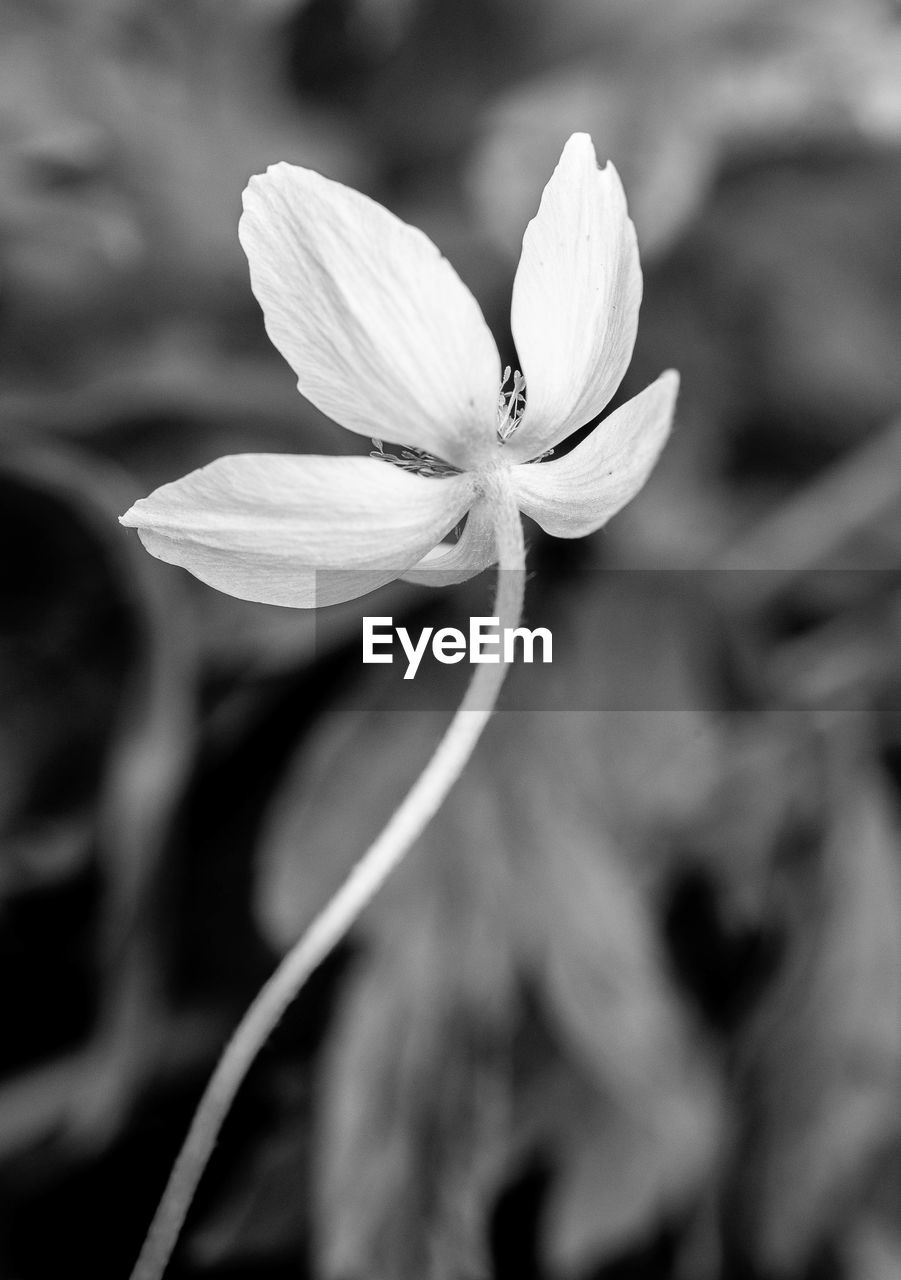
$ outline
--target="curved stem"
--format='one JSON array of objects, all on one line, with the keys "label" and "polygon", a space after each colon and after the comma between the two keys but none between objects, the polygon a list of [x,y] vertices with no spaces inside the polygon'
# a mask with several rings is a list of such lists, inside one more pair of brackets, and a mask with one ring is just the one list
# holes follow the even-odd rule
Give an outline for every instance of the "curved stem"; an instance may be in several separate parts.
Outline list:
[{"label": "curved stem", "polygon": [[[161,1280],[224,1120],[243,1081],[258,1052],[312,972],[340,942],[427,825],[459,777],[493,712],[508,666],[502,661],[477,666],[463,699],[435,752],[382,832],[350,872],[345,881],[258,993],[225,1049],[200,1102],[133,1271],[130,1280]],[[498,565],[495,611],[501,627],[515,627],[520,620],[524,589],[524,549],[520,514],[501,470],[484,476],[484,494],[494,510]]]}]

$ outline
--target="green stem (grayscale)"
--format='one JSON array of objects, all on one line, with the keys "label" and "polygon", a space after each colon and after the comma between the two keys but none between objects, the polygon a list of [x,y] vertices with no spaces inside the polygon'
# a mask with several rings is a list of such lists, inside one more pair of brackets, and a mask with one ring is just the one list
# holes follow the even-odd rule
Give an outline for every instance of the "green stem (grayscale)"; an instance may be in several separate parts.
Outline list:
[{"label": "green stem (grayscale)", "polygon": [[[161,1280],[222,1126],[237,1093],[259,1051],[314,970],[342,940],[431,820],[462,772],[494,710],[509,665],[501,657],[498,663],[478,665],[461,703],[429,761],[381,833],[349,873],[345,881],[260,990],[226,1046],[201,1099],[134,1268],[130,1280]],[[482,475],[482,492],[493,508],[498,567],[495,609],[501,628],[518,626],[524,597],[525,559],[521,516],[502,467]]]}]

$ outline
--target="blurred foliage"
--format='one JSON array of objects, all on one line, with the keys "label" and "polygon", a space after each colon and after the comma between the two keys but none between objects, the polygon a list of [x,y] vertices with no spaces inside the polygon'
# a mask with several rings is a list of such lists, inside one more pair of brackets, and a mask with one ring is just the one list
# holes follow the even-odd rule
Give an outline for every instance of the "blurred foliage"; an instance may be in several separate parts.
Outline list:
[{"label": "blurred foliage", "polygon": [[[626,395],[672,364],[684,375],[678,429],[646,493],[589,547],[545,547],[533,529],[528,611],[567,640],[553,675],[558,706],[605,709],[531,711],[515,680],[472,765],[415,854],[298,1002],[258,1062],[226,1128],[171,1275],[406,1280],[884,1280],[901,1269],[901,715],[901,363],[901,11],[888,0],[90,0],[0,0],[0,925],[0,1202],[0,1279],[39,1280],[77,1268],[101,1280],[126,1275],[205,1076],[242,1008],[402,795],[447,720],[425,680],[407,710],[388,707],[357,664],[360,615],[415,610],[419,593],[404,586],[318,617],[230,600],[150,559],[114,520],[138,495],[226,452],[348,452],[358,445],[302,400],[265,337],[235,233],[246,178],[278,159],[304,164],[367,191],[431,233],[475,291],[510,363],[509,297],[520,237],[567,134],[585,128],[623,173],[646,263],[642,325]],[[454,607],[483,610],[485,583],[458,589]]]}]

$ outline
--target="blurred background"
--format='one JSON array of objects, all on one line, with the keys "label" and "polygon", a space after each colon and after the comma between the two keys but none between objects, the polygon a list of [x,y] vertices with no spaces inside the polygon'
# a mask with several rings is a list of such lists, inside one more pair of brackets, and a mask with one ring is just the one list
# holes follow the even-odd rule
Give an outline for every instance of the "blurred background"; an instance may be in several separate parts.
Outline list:
[{"label": "blurred background", "polygon": [[115,517],[157,485],[230,451],[341,452],[362,447],[296,396],[293,374],[268,345],[235,233],[242,189],[251,173],[287,159],[364,190],[431,234],[476,294],[510,364],[509,296],[523,230],[568,133],[585,129],[622,173],[641,242],[646,291],[635,359],[620,396],[631,395],[669,365],[683,373],[677,428],[657,472],[634,505],[589,543],[546,545],[532,528],[528,616],[577,637],[554,676],[594,711],[502,710],[464,780],[403,870],[305,992],[259,1059],[226,1127],[169,1274],[188,1280],[893,1280],[901,1274],[901,358],[901,6],[885,0],[13,0],[0,6],[0,1280],[126,1276],[201,1088],[244,1006],[402,794],[447,720],[444,712],[380,707],[359,674],[360,613],[415,614],[421,593],[408,587],[315,618],[226,598],[148,557]]}]

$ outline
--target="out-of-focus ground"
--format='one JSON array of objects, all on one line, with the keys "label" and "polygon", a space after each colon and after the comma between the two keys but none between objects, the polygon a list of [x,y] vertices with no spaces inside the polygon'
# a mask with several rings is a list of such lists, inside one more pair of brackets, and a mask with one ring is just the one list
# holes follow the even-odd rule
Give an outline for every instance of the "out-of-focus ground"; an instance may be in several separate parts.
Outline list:
[{"label": "out-of-focus ground", "polygon": [[[292,160],[367,191],[432,235],[476,293],[510,363],[509,298],[521,234],[567,134],[583,128],[622,172],[642,247],[646,286],[638,344],[623,396],[673,365],[684,379],[675,436],[640,500],[587,545],[545,545],[533,528],[528,614],[579,638],[555,673],[575,711],[505,710],[414,857],[304,994],[259,1060],[226,1128],[171,1271],[172,1277],[347,1280],[892,1280],[901,1274],[901,323],[901,13],[897,4],[849,0],[1,0],[0,42],[0,1279],[126,1276],[201,1085],[243,1006],[417,772],[447,713],[377,709],[357,680],[360,607],[312,616],[231,600],[150,559],[114,517],[151,488],[229,451],[342,452],[361,446],[304,403],[266,337],[235,234],[243,184],[273,160]],[[397,587],[374,612],[414,610],[418,589]]]}]

